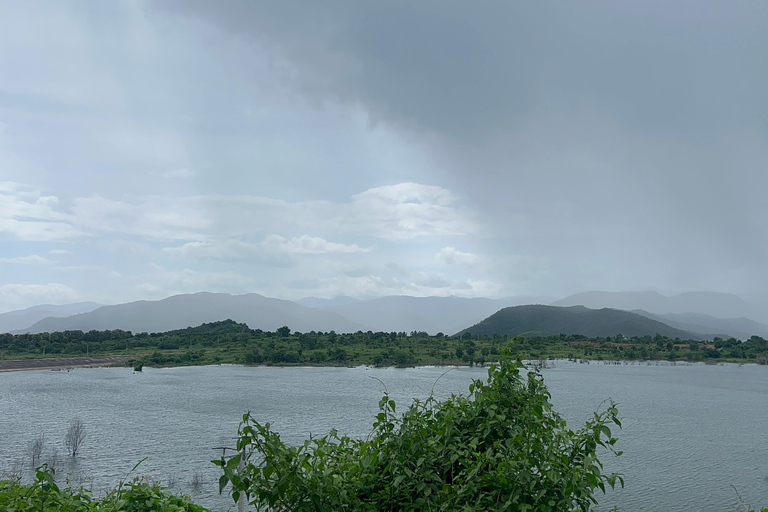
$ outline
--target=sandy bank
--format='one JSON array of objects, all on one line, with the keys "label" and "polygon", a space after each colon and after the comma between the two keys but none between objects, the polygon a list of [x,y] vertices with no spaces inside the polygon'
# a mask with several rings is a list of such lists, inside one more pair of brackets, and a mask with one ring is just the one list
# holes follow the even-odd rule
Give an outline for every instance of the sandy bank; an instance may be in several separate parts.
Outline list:
[{"label": "sandy bank", "polygon": [[135,359],[140,356],[112,356],[90,357],[58,358],[31,359],[15,360],[0,360],[0,372],[13,371],[51,369],[61,369],[79,367],[91,367],[108,366],[117,364],[121,365],[131,359]]}]

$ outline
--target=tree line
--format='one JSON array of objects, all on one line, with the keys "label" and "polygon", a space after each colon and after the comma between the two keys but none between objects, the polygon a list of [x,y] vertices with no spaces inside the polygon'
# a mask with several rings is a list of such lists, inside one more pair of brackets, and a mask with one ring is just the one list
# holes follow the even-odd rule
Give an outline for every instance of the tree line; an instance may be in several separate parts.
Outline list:
[{"label": "tree line", "polygon": [[483,364],[498,360],[501,349],[508,349],[516,357],[527,359],[549,359],[554,358],[620,360],[725,361],[768,364],[768,341],[756,335],[744,341],[733,338],[715,338],[710,341],[672,339],[661,335],[626,337],[621,335],[593,338],[575,334],[517,336],[464,334],[459,336],[421,332],[368,332],[343,333],[315,331],[305,332],[293,331],[287,326],[271,331],[250,328],[244,324],[228,320],[162,333],[133,333],[124,330],[82,331],[77,330],[34,334],[0,334],[0,359],[42,357],[69,357],[124,354],[135,355],[140,365],[194,365],[220,363],[289,365],[343,365],[408,366],[428,364]]}]

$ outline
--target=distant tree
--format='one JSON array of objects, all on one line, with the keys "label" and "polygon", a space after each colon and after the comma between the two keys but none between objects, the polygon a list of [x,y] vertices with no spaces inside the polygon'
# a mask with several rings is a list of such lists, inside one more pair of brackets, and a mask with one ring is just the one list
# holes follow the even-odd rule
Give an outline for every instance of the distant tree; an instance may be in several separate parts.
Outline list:
[{"label": "distant tree", "polygon": [[721,352],[714,348],[709,348],[704,351],[703,356],[705,358],[720,358],[721,356]]},{"label": "distant tree", "polygon": [[284,326],[277,329],[277,332],[279,336],[284,338],[289,336],[291,332],[290,328],[286,326]]},{"label": "distant tree", "polygon": [[86,433],[83,421],[79,418],[75,418],[70,422],[70,426],[65,436],[64,441],[68,451],[73,457],[75,457],[86,437]]},{"label": "distant tree", "polygon": [[42,455],[44,448],[44,435],[42,434],[32,440],[32,441],[29,445],[29,453],[31,461],[32,468],[35,468],[40,463]]}]

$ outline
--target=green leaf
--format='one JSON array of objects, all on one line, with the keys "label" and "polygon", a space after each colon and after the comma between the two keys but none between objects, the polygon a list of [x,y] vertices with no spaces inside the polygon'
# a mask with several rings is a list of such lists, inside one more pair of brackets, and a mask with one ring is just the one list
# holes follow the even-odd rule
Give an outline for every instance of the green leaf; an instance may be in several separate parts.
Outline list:
[{"label": "green leaf", "polygon": [[226,464],[226,468],[231,471],[235,471],[240,463],[241,457],[240,455],[236,455],[229,459]]}]

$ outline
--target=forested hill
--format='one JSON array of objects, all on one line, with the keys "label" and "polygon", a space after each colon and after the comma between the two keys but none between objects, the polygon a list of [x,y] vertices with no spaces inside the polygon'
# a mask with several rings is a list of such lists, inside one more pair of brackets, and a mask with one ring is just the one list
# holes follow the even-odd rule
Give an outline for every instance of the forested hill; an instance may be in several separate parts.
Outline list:
[{"label": "forested hill", "polygon": [[637,336],[652,336],[658,334],[669,338],[692,339],[702,339],[697,335],[671,327],[661,322],[633,313],[608,308],[596,310],[580,306],[564,307],[537,305],[525,305],[505,308],[473,326],[463,330],[458,335],[469,333],[474,335],[545,336],[562,334],[571,335],[577,334],[589,337],[606,337],[621,334],[628,337]]}]

